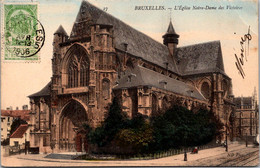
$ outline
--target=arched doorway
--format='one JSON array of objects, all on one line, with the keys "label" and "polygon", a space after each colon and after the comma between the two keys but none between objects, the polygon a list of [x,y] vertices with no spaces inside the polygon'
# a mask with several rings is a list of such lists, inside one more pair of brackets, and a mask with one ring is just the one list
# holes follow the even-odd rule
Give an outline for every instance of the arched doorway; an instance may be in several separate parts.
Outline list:
[{"label": "arched doorway", "polygon": [[84,147],[82,147],[87,145],[83,143],[87,143],[85,139],[86,139],[86,132],[84,132],[84,124],[86,124],[88,120],[87,114],[85,108],[78,102],[74,100],[73,100],[67,104],[62,111],[60,119],[59,140],[59,149],[63,151],[80,152],[82,152]]}]

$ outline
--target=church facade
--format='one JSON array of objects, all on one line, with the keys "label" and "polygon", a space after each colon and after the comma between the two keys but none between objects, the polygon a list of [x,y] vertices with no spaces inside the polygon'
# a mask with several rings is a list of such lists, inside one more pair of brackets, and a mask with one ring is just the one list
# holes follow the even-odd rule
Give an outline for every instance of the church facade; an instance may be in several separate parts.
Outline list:
[{"label": "church facade", "polygon": [[225,73],[220,42],[216,41],[182,47],[177,47],[179,36],[175,31],[171,22],[166,33],[162,36],[163,45],[86,1],[83,1],[69,37],[61,25],[54,34],[52,66],[53,73],[50,82],[40,91],[29,96],[31,105],[30,122],[30,147],[39,147],[40,152],[81,151],[88,149],[83,126],[86,123],[93,127],[97,127],[104,119],[105,114],[114,96],[119,98],[123,111],[127,113],[130,118],[140,113],[149,117],[162,112],[168,108],[174,103],[184,106],[190,109],[206,108],[213,111],[218,118],[224,123],[228,121],[232,108],[232,79]]}]

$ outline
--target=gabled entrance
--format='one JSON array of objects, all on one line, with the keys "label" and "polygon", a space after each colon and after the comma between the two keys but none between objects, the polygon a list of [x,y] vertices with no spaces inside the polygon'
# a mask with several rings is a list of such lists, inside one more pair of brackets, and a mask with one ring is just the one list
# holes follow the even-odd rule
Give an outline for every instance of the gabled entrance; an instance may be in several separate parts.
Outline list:
[{"label": "gabled entrance", "polygon": [[71,102],[66,105],[61,114],[60,120],[59,139],[59,148],[61,151],[76,152],[80,152],[85,151],[84,146],[86,146],[86,139],[85,141],[86,133],[85,134],[84,129],[83,125],[87,123],[88,120],[86,111],[84,107],[78,102],[75,100],[71,100]]}]

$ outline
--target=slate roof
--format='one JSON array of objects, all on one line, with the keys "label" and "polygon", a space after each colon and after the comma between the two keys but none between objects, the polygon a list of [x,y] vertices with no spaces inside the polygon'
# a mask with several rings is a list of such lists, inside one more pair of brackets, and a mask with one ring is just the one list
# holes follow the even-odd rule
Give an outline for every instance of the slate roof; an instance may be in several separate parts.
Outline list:
[{"label": "slate roof", "polygon": [[210,42],[198,44],[182,47],[177,48],[176,53],[178,60],[178,68],[182,75],[190,75],[202,73],[217,72],[219,72],[227,76],[224,71],[224,67],[221,48],[220,41],[214,41]]},{"label": "slate roof", "polygon": [[61,34],[67,36],[68,36],[62,25],[61,24],[54,34]]},{"label": "slate roof", "polygon": [[10,137],[11,138],[23,138],[23,136],[27,130],[28,128],[28,124],[21,124]]},{"label": "slate roof", "polygon": [[176,34],[176,33],[173,26],[171,21],[170,21],[166,35],[167,34]]},{"label": "slate roof", "polygon": [[[176,73],[180,75],[191,75],[203,73],[219,72],[227,76],[224,71],[224,66],[222,56],[221,46],[219,41],[215,41],[187,46],[177,48],[175,53],[178,59],[178,63],[177,66],[175,60],[171,58],[169,54],[168,47],[158,42],[141,32],[135,29],[118,19],[98,8],[88,2],[83,0],[78,14],[72,30],[70,38],[73,38],[76,33],[76,25],[88,20],[93,24],[108,25],[113,26],[115,42],[115,48],[123,51],[125,50],[124,43],[128,44],[127,48],[127,52],[133,55],[141,58],[147,61],[155,64],[164,68],[166,68],[166,63],[168,63],[168,70]],[[166,33],[171,34],[176,34],[173,26],[171,22]]]},{"label": "slate roof", "polygon": [[32,111],[30,110],[1,110],[1,116],[8,116],[18,118],[20,118],[26,121],[29,121],[30,119],[30,115],[28,114]]},{"label": "slate roof", "polygon": [[[186,96],[195,98],[201,100],[206,100],[200,92],[195,88],[181,81],[168,77],[164,75],[148,69],[141,66],[135,66],[134,69],[128,69],[123,76],[119,79],[118,83],[119,84],[112,89],[119,89],[135,87],[140,86],[150,86],[169,91]],[[129,81],[129,76],[131,76],[131,81]]]},{"label": "slate roof", "polygon": [[[127,48],[127,52],[137,57],[139,57],[145,60],[158,65],[166,69],[166,62],[168,62],[168,70],[173,72],[178,73],[177,68],[175,64],[169,54],[168,47],[156,41],[150,37],[139,31],[135,29],[118,19],[98,8],[86,1],[82,1],[82,3],[74,25],[71,34],[70,38],[73,38],[76,30],[76,25],[86,20],[91,18],[92,24],[109,25],[113,25],[114,34],[115,48],[124,51],[124,43],[128,44]],[[85,11],[82,14],[81,11]]]},{"label": "slate roof", "polygon": [[32,97],[49,96],[50,96],[51,90],[50,86],[51,88],[51,80],[44,88],[40,90],[40,91],[28,96],[29,97],[31,98]]}]

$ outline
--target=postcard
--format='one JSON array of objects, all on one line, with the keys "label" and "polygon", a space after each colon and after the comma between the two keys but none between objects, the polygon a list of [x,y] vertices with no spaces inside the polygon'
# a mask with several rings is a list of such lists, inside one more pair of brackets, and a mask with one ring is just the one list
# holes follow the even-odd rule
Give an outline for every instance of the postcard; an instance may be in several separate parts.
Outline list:
[{"label": "postcard", "polygon": [[258,80],[258,1],[254,0],[189,0],[185,1],[177,0],[123,0],[119,1],[109,0],[1,0],[1,165],[5,167],[26,167],[123,166],[215,166],[219,167],[240,166],[259,166],[259,106],[258,95],[259,89]]}]

